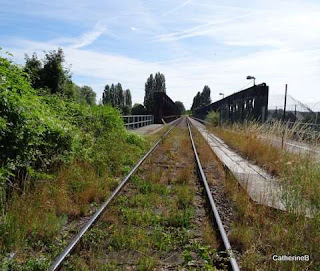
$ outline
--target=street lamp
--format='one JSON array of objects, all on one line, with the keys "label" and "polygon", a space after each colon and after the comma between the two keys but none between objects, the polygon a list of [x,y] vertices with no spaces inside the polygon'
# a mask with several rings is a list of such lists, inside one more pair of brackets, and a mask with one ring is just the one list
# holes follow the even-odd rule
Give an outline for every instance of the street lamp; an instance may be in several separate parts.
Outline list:
[{"label": "street lamp", "polygon": [[220,93],[218,94],[223,96],[224,99],[224,93]]},{"label": "street lamp", "polygon": [[247,79],[248,80],[252,80],[252,78],[255,86],[255,79],[257,79],[253,76],[249,76],[251,75],[247,76],[246,80]]}]

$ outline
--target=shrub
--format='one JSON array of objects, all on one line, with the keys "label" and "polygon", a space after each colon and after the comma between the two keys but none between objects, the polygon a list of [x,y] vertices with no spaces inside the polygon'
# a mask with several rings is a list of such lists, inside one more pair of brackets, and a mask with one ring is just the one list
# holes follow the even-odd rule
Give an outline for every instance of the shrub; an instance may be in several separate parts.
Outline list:
[{"label": "shrub", "polygon": [[[27,76],[20,67],[0,55],[0,212],[0,255],[5,255],[13,249],[24,249],[37,240],[44,242],[43,246],[52,245],[53,237],[59,233],[66,221],[80,215],[86,214],[93,204],[101,203],[117,183],[116,180],[132,166],[146,147],[142,138],[126,131],[119,110],[105,105],[93,105],[69,99],[59,94],[52,95],[44,90],[40,92],[35,91],[31,86]],[[0,266],[3,258],[0,256]]]},{"label": "shrub", "polygon": [[22,69],[5,58],[0,57],[0,113],[1,117],[0,124],[0,162],[2,183],[9,182],[15,184],[13,180],[13,175],[21,188],[28,173],[32,172],[32,167],[41,170],[52,167],[56,163],[60,161],[62,157],[71,152],[73,147],[73,130],[70,124],[65,121],[60,119],[54,114],[53,110],[41,101],[41,97],[37,96],[35,92],[31,87]]},{"label": "shrub", "polygon": [[[82,103],[56,95],[49,94],[40,96],[31,86],[27,76],[20,67],[4,57],[0,57],[0,170],[0,204],[6,201],[15,187],[21,190],[26,188],[27,180],[33,180],[53,171],[61,165],[70,162],[75,158],[94,163],[98,171],[103,168],[115,172],[121,172],[121,165],[126,163],[125,148],[127,143],[142,149],[142,141],[127,133],[124,127],[122,119],[118,110],[109,106],[95,105],[90,106],[86,103]],[[123,149],[122,154],[118,151]]]},{"label": "shrub", "polygon": [[207,115],[206,120],[208,122],[214,126],[218,126],[220,122],[220,116],[218,112],[212,111]]}]

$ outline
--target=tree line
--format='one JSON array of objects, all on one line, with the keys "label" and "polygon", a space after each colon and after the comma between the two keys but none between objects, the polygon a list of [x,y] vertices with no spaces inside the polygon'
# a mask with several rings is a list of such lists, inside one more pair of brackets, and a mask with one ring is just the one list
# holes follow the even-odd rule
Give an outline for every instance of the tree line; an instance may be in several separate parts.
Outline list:
[{"label": "tree line", "polygon": [[[135,104],[132,109],[132,114],[153,114],[154,112],[154,106],[158,101],[154,100],[154,93],[158,92],[162,92],[166,93],[166,86],[165,75],[159,72],[158,71],[155,75],[151,74],[150,75],[147,79],[145,85],[145,93],[144,100],[143,104]],[[175,102],[176,106],[180,109],[181,114],[185,113],[185,108],[182,102],[181,101],[177,101]]]},{"label": "tree line", "polygon": [[39,59],[36,53],[33,53],[31,57],[26,54],[25,57],[25,63],[24,70],[29,77],[32,87],[37,90],[41,94],[56,94],[68,98],[85,102],[91,105],[96,104],[96,94],[89,85],[81,87],[75,84],[72,80],[70,69],[64,67],[65,61],[63,50],[60,47],[59,49],[46,52],[43,59]]},{"label": "tree line", "polygon": [[110,85],[112,86],[106,85],[105,87],[102,96],[102,104],[106,105],[107,104],[111,105],[111,106],[119,108],[122,112],[124,114],[128,114],[131,112],[132,104],[132,98],[131,93],[129,89],[125,90],[123,90],[121,83],[117,83],[116,85],[112,84]]},{"label": "tree line", "polygon": [[[39,59],[35,52],[31,56],[25,55],[25,63],[24,70],[28,76],[32,87],[37,90],[40,95],[52,94],[61,96],[70,99],[85,102],[90,105],[96,104],[96,94],[90,86],[79,86],[72,81],[72,75],[70,71],[70,68],[66,67],[64,53],[62,49],[58,47],[58,50],[53,50],[45,53],[43,59]],[[153,75],[152,73],[147,79],[145,85],[145,94],[143,104],[135,104],[132,108],[132,98],[130,89],[123,90],[121,83],[106,85],[103,91],[101,102],[104,105],[110,105],[119,109],[124,114],[153,114],[154,110],[154,105],[157,101],[154,100],[154,92],[162,92],[166,93],[166,86],[165,75],[159,72],[158,72]],[[185,110],[183,103],[177,100],[176,105],[183,114]],[[209,90],[209,97],[210,95],[210,88]]]},{"label": "tree line", "polygon": [[192,111],[196,109],[207,105],[211,103],[211,99],[210,94],[211,96],[211,91],[209,87],[210,86],[205,85],[201,93],[199,91],[193,99],[193,101],[191,109]]}]

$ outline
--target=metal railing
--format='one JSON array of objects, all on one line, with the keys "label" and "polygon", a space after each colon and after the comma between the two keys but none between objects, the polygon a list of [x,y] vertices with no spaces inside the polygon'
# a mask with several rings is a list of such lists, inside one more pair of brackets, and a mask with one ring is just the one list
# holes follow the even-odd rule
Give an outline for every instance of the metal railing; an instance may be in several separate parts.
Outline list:
[{"label": "metal railing", "polygon": [[150,125],[154,123],[154,116],[152,115],[125,115],[127,116],[122,116],[125,126],[128,129],[134,129],[145,126]]}]

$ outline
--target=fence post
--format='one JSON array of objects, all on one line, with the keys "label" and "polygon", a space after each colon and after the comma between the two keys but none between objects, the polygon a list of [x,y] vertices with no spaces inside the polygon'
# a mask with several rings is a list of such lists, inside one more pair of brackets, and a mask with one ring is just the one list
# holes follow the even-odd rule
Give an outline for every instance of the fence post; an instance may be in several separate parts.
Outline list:
[{"label": "fence post", "polygon": [[[283,123],[285,123],[286,108],[287,98],[287,83],[285,86],[285,95],[284,106],[283,119]],[[283,130],[283,132],[281,146],[282,150],[284,147],[284,140],[285,130]]]}]

